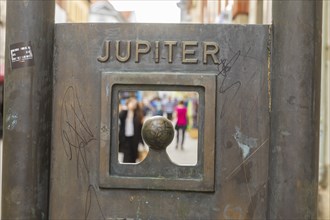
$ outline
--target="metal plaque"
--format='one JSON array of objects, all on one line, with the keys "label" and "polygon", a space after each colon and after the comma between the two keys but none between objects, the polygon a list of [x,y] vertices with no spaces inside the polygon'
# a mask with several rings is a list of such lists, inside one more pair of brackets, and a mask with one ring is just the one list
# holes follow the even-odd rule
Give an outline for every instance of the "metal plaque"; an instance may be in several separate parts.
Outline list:
[{"label": "metal plaque", "polygon": [[[270,40],[269,26],[167,24],[57,24],[55,28],[54,81],[52,149],[50,195],[50,219],[266,219],[268,176],[269,122],[270,90],[269,86]],[[150,151],[145,160],[137,164],[118,163],[119,98],[118,94],[122,91],[138,91],[188,91],[198,93],[199,107],[198,113],[199,117],[197,147],[198,155],[196,164],[180,166],[172,162],[165,151]]]}]

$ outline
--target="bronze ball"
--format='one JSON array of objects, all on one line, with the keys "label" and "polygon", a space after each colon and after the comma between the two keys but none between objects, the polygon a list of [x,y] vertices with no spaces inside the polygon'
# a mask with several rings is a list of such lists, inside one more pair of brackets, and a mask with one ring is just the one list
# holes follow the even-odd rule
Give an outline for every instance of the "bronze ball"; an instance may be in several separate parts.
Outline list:
[{"label": "bronze ball", "polygon": [[174,137],[174,129],[171,121],[161,116],[155,116],[150,118],[145,121],[142,127],[142,137],[145,143],[151,148],[155,150],[165,150],[167,146],[171,143]]}]

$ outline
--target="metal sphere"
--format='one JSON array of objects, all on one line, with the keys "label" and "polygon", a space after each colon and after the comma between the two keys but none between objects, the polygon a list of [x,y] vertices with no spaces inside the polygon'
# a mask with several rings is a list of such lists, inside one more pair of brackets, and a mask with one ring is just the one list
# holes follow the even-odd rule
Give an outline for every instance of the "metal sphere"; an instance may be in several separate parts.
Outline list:
[{"label": "metal sphere", "polygon": [[155,116],[146,120],[144,123],[142,127],[142,137],[145,143],[151,148],[155,150],[165,150],[167,146],[171,143],[174,137],[174,129],[171,121],[161,116]]}]

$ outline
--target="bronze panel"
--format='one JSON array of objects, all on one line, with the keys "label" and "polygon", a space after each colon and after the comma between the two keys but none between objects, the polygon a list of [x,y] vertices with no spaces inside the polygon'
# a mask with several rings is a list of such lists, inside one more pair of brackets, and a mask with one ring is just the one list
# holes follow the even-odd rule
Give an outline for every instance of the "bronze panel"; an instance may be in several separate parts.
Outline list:
[{"label": "bronze panel", "polygon": [[[50,219],[112,219],[121,218],[144,219],[266,219],[268,176],[269,124],[268,72],[269,56],[269,26],[217,25],[132,24],[131,24],[60,24],[55,26],[53,119],[50,206]],[[169,184],[169,188],[165,188],[166,184],[155,181],[147,184],[154,189],[134,189],[126,187],[130,184],[118,180],[117,185],[126,184],[121,188],[102,188],[102,175],[109,171],[109,164],[105,158],[109,155],[109,137],[111,133],[110,122],[101,120],[110,117],[102,116],[104,107],[110,107],[104,96],[107,78],[106,73],[124,74],[121,80],[118,76],[118,81],[126,81],[130,78],[124,76],[132,73],[147,75],[145,82],[175,84],[194,85],[193,74],[200,78],[212,76],[214,80],[210,85],[217,85],[211,95],[205,95],[205,100],[216,100],[210,110],[215,112],[215,119],[204,120],[204,129],[209,129],[203,136],[204,141],[215,142],[214,159],[214,189],[210,192],[186,191]],[[116,59],[115,49],[117,40],[131,41],[130,59],[122,63]],[[219,53],[216,46],[206,46],[210,54],[206,55],[208,62],[204,63],[203,42],[216,42],[219,46]],[[173,43],[172,64],[168,59],[168,46],[162,45],[166,41],[177,41],[177,47]],[[150,52],[146,53],[148,46],[139,44],[139,62],[135,62],[137,41],[150,41]],[[105,56],[104,45],[111,40],[108,60]],[[122,42],[120,58],[125,59],[126,44]],[[139,184],[146,184],[137,177],[129,177]],[[212,56],[213,52],[219,60],[219,64],[214,64]],[[195,190],[203,191],[203,186],[195,184]],[[100,62],[96,59],[101,56],[108,61]],[[189,63],[182,63],[183,54]],[[204,173],[213,167],[204,166]],[[171,178],[174,182],[181,179]],[[182,50],[183,41],[186,49]],[[215,130],[210,130],[215,123]],[[196,40],[197,46],[192,45]],[[208,83],[204,88],[209,89]]]}]

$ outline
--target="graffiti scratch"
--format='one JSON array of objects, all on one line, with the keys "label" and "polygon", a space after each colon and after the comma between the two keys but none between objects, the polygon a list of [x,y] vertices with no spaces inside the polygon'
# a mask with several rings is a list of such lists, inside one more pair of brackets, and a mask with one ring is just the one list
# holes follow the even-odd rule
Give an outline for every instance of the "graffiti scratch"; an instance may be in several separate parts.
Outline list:
[{"label": "graffiti scratch", "polygon": [[234,169],[233,170],[225,179],[228,180],[240,169],[242,165],[243,165],[252,158],[253,155],[258,151],[267,143],[269,139],[267,138],[260,146],[255,149],[257,150],[255,150],[244,160]]}]

